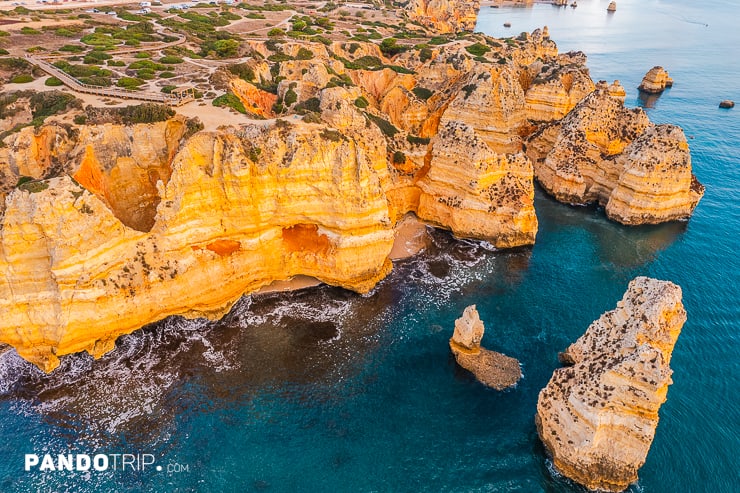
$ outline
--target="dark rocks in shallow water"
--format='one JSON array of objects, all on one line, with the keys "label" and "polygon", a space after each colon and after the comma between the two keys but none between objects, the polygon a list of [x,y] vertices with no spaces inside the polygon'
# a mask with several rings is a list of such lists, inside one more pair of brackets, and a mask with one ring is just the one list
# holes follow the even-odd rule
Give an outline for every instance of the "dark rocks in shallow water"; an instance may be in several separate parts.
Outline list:
[{"label": "dark rocks in shallow water", "polygon": [[730,109],[728,108],[733,108],[735,104],[734,101],[730,100],[724,100],[719,103],[719,108]]},{"label": "dark rocks in shallow water", "polygon": [[450,347],[458,365],[469,371],[483,384],[498,390],[502,390],[516,384],[522,375],[518,360],[497,352],[488,350],[480,346],[480,342],[484,333],[484,327],[474,304],[466,308],[462,317],[456,320],[453,336],[449,341]]}]

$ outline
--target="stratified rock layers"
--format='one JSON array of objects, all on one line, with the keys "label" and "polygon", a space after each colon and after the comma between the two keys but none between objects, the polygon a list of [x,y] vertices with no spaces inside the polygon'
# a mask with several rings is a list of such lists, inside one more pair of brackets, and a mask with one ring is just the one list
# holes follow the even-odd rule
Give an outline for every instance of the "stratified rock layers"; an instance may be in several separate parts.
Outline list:
[{"label": "stratified rock layers", "polygon": [[658,411],[665,399],[672,372],[669,366],[672,351],[687,316],[681,301],[681,288],[672,283],[639,276],[631,282],[623,298],[614,310],[605,313],[588,327],[586,332],[561,355],[561,361],[573,365],[555,370],[549,383],[539,394],[536,422],[539,435],[551,455],[557,471],[591,489],[621,491],[637,479],[637,471],[644,463],[658,424]]},{"label": "stratified rock layers", "polygon": [[460,31],[473,31],[476,25],[478,12],[480,8],[480,1],[444,0],[410,0],[405,8],[411,20],[418,21],[439,33],[454,33]]},{"label": "stratified rock layers", "polygon": [[20,189],[10,194],[3,220],[0,247],[0,301],[3,313],[0,341],[13,345],[21,356],[48,371],[56,367],[60,355],[86,350],[96,357],[112,349],[116,337],[169,315],[219,316],[241,295],[276,280],[302,274],[361,292],[369,291],[390,269],[388,257],[394,237],[379,176],[385,169],[385,162],[375,163],[353,140],[322,138],[320,126],[252,128],[249,133],[200,133],[191,138],[172,161],[172,175],[167,183],[157,182],[161,198],[151,231],[141,232],[124,225],[103,202],[65,176],[49,180],[32,192]]},{"label": "stratified rock layers", "polygon": [[[692,174],[690,153],[685,135],[679,127],[667,124],[652,125],[642,109],[624,109],[620,91],[601,82],[597,89],[576,106],[557,126],[544,129],[534,136],[528,144],[530,158],[534,161],[535,176],[546,191],[562,202],[580,204],[596,202],[605,207],[609,218],[630,225],[662,223],[666,221],[689,218],[703,194],[704,188]],[[548,153],[548,141],[552,146]]]}]

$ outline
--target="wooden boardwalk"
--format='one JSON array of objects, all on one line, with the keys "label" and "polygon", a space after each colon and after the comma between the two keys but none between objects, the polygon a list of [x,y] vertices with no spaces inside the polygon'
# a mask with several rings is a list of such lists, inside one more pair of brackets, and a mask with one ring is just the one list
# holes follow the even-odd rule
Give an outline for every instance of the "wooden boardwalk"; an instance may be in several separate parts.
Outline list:
[{"label": "wooden boardwalk", "polygon": [[192,96],[177,97],[169,94],[140,91],[114,87],[104,87],[86,84],[73,77],[42,58],[26,55],[27,60],[41,69],[60,80],[64,85],[77,92],[96,95],[104,97],[110,97],[124,99],[130,99],[165,104],[173,106],[178,106],[194,100]]}]

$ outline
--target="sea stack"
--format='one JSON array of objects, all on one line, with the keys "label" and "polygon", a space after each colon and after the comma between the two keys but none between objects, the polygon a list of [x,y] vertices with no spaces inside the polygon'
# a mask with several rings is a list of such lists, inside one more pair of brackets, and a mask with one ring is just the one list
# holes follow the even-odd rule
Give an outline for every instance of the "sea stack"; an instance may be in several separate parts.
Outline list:
[{"label": "sea stack", "polygon": [[647,72],[638,88],[641,91],[650,94],[660,94],[667,88],[672,87],[673,83],[673,79],[669,76],[667,71],[662,66],[655,66]]},{"label": "sea stack", "polygon": [[559,357],[568,366],[555,370],[549,383],[539,394],[536,419],[538,433],[559,472],[590,489],[620,492],[638,479],[637,472],[645,461],[659,420],[658,411],[665,400],[672,373],[669,364],[674,346],[686,318],[680,287],[670,282],[643,277],[632,280],[624,296],[615,309],[607,312],[589,326],[586,332]]},{"label": "sea stack", "polygon": [[616,3],[615,1],[611,1],[607,8],[608,13],[609,12],[615,12],[616,10]]},{"label": "sea stack", "polygon": [[729,109],[734,107],[735,105],[734,101],[730,100],[724,100],[720,102],[719,107],[720,108]]},{"label": "sea stack", "polygon": [[466,308],[462,316],[456,320],[453,336],[449,341],[450,347],[456,360],[459,365],[469,371],[483,384],[497,390],[501,390],[515,385],[522,376],[519,362],[515,359],[497,352],[488,350],[481,347],[480,343],[484,333],[485,329],[474,304]]}]

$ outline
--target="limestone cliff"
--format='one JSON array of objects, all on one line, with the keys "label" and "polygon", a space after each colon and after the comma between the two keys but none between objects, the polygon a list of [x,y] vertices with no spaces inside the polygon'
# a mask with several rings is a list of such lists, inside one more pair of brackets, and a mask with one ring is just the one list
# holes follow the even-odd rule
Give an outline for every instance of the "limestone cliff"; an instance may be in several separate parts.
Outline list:
[{"label": "limestone cliff", "polygon": [[681,288],[672,283],[639,276],[631,282],[623,298],[614,310],[605,313],[588,327],[586,332],[560,356],[563,361],[571,366],[555,370],[549,384],[539,393],[536,420],[539,436],[552,456],[555,467],[564,475],[591,489],[622,491],[637,479],[637,472],[644,463],[658,424],[658,410],[666,398],[668,385],[672,383],[669,363],[674,345],[687,316],[681,301]]},{"label": "limestone cliff", "polygon": [[449,342],[451,350],[458,364],[470,372],[484,385],[501,390],[515,385],[522,376],[519,362],[515,359],[500,353],[481,347],[481,342],[485,329],[475,305],[466,307],[462,316],[456,320],[453,335]]},{"label": "limestone cliff", "polygon": [[[642,113],[623,109],[624,90],[615,83],[577,102],[593,88],[582,52],[558,54],[556,44],[540,29],[503,41],[472,33],[442,45],[416,45],[388,60],[375,42],[336,42],[327,44],[296,40],[244,41],[253,56],[238,65],[217,70],[213,78],[240,98],[250,115],[237,115],[214,133],[195,133],[183,117],[146,125],[44,125],[7,136],[0,151],[0,199],[4,211],[0,240],[0,307],[9,314],[0,323],[0,343],[9,342],[25,357],[49,371],[61,355],[85,349],[98,356],[111,349],[116,337],[171,314],[217,316],[240,296],[266,284],[304,274],[363,293],[387,273],[394,225],[409,212],[458,236],[484,239],[500,249],[533,244],[537,231],[533,187],[534,173],[547,189],[569,199],[604,201],[609,215],[625,223],[639,223],[687,216],[701,194],[701,186],[693,179],[681,129],[650,125]],[[433,9],[458,4],[425,2]],[[465,23],[462,13],[454,22]]]},{"label": "limestone cliff", "polygon": [[622,94],[617,87],[600,83],[596,90],[579,103],[557,126],[542,130],[531,138],[528,144],[528,153],[534,164],[535,176],[545,190],[560,201],[577,204],[596,202],[605,207],[609,217],[624,224],[651,224],[689,217],[703,194],[703,187],[692,174],[688,143],[681,129],[671,125],[653,125],[641,108],[628,109],[623,106]]},{"label": "limestone cliff", "polygon": [[126,226],[103,201],[65,176],[41,182],[32,189],[15,189],[9,196],[0,238],[0,305],[4,314],[0,341],[13,345],[20,355],[49,372],[62,355],[85,350],[97,357],[113,348],[115,338],[168,315],[219,316],[243,293],[253,291],[275,280],[305,274],[364,293],[390,270],[389,254],[394,236],[381,186],[385,162],[374,163],[360,144],[317,125],[282,125],[247,127],[240,131],[197,134],[184,145],[173,159],[171,177],[156,182],[160,200],[153,226],[147,233]]},{"label": "limestone cliff", "polygon": [[421,23],[438,33],[453,33],[461,31],[474,31],[480,6],[480,1],[442,0],[410,0],[404,7],[410,19]]},{"label": "limestone cliff", "polygon": [[531,162],[522,154],[504,155],[495,153],[474,131],[469,125],[461,122],[445,122],[435,139],[429,171],[418,183],[421,193],[417,214],[421,219],[450,229],[458,236],[484,239],[499,247],[504,248],[534,243],[537,227],[537,220],[533,204],[534,194]]}]

